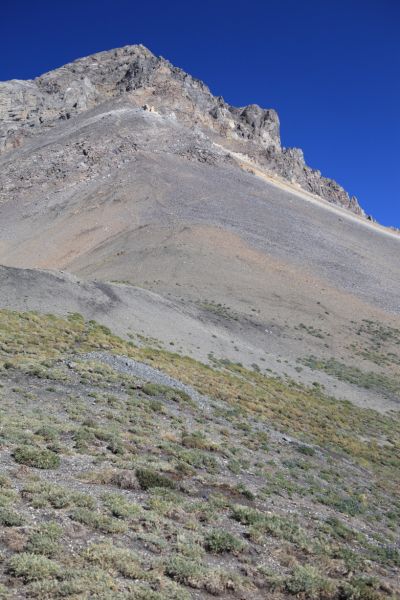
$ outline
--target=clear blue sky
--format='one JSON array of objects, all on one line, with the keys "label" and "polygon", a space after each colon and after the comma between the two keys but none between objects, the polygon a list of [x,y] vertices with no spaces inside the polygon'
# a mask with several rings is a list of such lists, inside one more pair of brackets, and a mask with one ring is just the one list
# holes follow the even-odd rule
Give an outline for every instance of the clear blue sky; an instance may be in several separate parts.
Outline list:
[{"label": "clear blue sky", "polygon": [[280,116],[283,145],[302,147],[308,163],[339,182],[352,194],[356,195],[365,209],[383,223],[400,227],[399,175],[400,171],[400,0],[256,0],[244,2],[221,0],[184,1],[178,0],[67,0],[2,0],[0,15],[0,79],[31,78],[74,59],[98,51],[140,42],[207,83],[215,94],[221,95],[230,103],[238,106],[253,103],[275,108]]}]

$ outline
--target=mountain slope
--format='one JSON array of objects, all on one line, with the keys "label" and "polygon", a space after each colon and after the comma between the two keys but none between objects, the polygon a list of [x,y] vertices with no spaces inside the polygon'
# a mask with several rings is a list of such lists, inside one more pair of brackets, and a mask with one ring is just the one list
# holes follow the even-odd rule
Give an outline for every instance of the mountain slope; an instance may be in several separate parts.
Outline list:
[{"label": "mountain slope", "polygon": [[[277,113],[252,106],[236,110],[211,94],[206,86],[142,47],[133,46],[81,59],[29,82],[8,82],[2,86],[2,131],[0,227],[0,263],[10,267],[67,270],[81,278],[112,282],[121,286],[138,286],[156,293],[159,300],[158,326],[143,318],[142,334],[179,344],[182,351],[205,361],[210,351],[248,364],[266,362],[266,366],[282,374],[281,357],[288,362],[287,371],[294,376],[299,362],[313,355],[328,362],[333,356],[367,373],[383,372],[390,379],[398,377],[396,361],[371,362],[369,353],[354,351],[354,332],[364,320],[392,329],[398,327],[400,287],[399,236],[366,220],[342,193],[333,197],[326,191],[337,188],[318,178],[320,187],[313,188],[317,175],[298,167],[293,152],[281,149]],[[306,366],[297,376],[307,384],[315,378],[332,392],[337,384],[340,396],[359,402],[364,393],[366,406],[387,407],[388,396],[357,390],[350,382],[332,382],[332,373],[316,373]],[[15,271],[3,293],[3,306],[24,308]],[[157,303],[133,288],[131,296],[124,291],[122,315],[138,311],[135,293],[140,295],[149,315]],[[41,293],[42,277],[29,274],[36,303],[30,308],[40,308]],[[62,293],[64,312],[76,311],[76,292]],[[54,292],[48,309],[61,305]],[[125,316],[114,325],[122,336]],[[216,340],[211,318],[222,328]],[[290,166],[291,172],[275,168],[277,162]],[[91,319],[91,311],[84,302],[81,312]],[[177,307],[171,319],[167,302]],[[192,325],[179,317],[189,312]],[[325,195],[329,203],[304,188]],[[187,333],[190,328],[198,332],[191,340]],[[388,402],[398,402],[397,394],[391,394]],[[136,331],[138,319],[128,323]],[[94,306],[98,292],[92,288]],[[107,318],[96,310],[96,319]]]},{"label": "mountain slope", "polygon": [[253,105],[237,109],[214,97],[205,85],[140,46],[130,46],[81,59],[29,82],[13,81],[0,84],[0,521],[0,598],[14,599],[195,600],[211,598],[251,600],[393,600],[399,597],[400,435],[400,236],[367,219],[357,201],[336,184],[306,166],[300,150],[281,148],[277,113]]},{"label": "mountain slope", "polygon": [[76,599],[103,598],[126,600],[255,599],[386,600],[399,598],[400,551],[397,542],[399,508],[399,421],[394,414],[384,416],[326,396],[318,386],[306,387],[224,361],[215,361],[212,368],[175,353],[132,345],[112,335],[107,329],[74,313],[67,318],[0,310],[1,443],[0,458],[3,473],[0,480],[0,594],[6,598]]}]

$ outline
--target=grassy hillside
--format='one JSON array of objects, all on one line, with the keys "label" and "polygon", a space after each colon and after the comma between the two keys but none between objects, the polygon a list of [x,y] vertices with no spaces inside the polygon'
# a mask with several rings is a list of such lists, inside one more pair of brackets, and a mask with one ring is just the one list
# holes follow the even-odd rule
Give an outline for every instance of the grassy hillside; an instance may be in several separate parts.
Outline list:
[{"label": "grassy hillside", "polygon": [[[107,329],[73,314],[68,319],[2,310],[0,314],[0,432],[1,440],[0,517],[1,529],[0,598],[107,598],[163,600],[216,597],[251,599],[294,597],[363,600],[399,597],[400,550],[398,545],[400,508],[400,421],[398,413],[384,415],[327,397],[317,384],[308,389],[295,382],[262,375],[257,367],[252,371],[226,361],[213,360],[213,368],[184,357],[154,348],[139,347],[113,336]],[[111,355],[124,356],[154,367],[192,388],[172,387],[134,377],[122,359],[110,359]]]}]

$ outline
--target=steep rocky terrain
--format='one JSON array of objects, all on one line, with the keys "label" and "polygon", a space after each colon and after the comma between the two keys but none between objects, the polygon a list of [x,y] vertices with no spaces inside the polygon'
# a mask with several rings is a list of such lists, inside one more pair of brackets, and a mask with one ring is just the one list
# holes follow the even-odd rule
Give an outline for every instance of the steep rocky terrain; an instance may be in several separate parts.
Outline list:
[{"label": "steep rocky terrain", "polygon": [[[244,152],[270,170],[331,202],[348,208],[358,214],[364,214],[355,198],[351,198],[339,185],[306,166],[301,150],[281,147],[279,131],[279,119],[275,110],[265,110],[256,105],[237,108],[230,106],[220,97],[214,97],[205,85],[163,59],[155,56],[143,46],[128,46],[123,48],[96,54],[74,62],[31,81],[12,81],[1,84],[0,93],[0,151],[5,151],[23,146],[27,138],[41,134],[65,120],[73,119],[78,115],[110,102],[114,108],[120,106],[121,101],[132,107],[141,107],[173,117],[193,130],[193,138],[187,140],[186,148],[175,148],[176,152],[196,157],[200,161],[215,160],[210,143],[222,139],[228,148]],[[79,158],[85,163],[97,162],[100,157],[82,146],[76,149],[78,154],[69,158],[77,168]],[[120,146],[112,149],[115,154],[128,149]],[[61,167],[60,175],[65,175]],[[58,173],[53,170],[48,175]]]},{"label": "steep rocky terrain", "polygon": [[0,83],[0,468],[0,598],[183,600],[194,598],[381,600],[399,598],[400,442],[400,236],[367,219],[358,203],[338,185],[305,165],[301,150],[281,148],[278,114],[253,105],[237,109],[214,97],[205,85],[141,46],[131,46],[83,58],[33,80]]}]

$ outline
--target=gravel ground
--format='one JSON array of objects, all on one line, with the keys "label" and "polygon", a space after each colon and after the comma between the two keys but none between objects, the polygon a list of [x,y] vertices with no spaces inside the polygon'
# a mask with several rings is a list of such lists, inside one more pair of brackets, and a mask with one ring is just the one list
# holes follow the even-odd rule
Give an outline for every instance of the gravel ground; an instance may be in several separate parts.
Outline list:
[{"label": "gravel ground", "polygon": [[195,389],[168,375],[157,369],[155,369],[146,364],[128,358],[124,356],[112,355],[105,352],[93,352],[78,356],[80,360],[94,361],[106,364],[118,372],[139,378],[144,382],[148,382],[160,385],[164,385],[181,390],[188,394],[203,410],[209,408],[210,402],[209,398],[198,393]]}]

